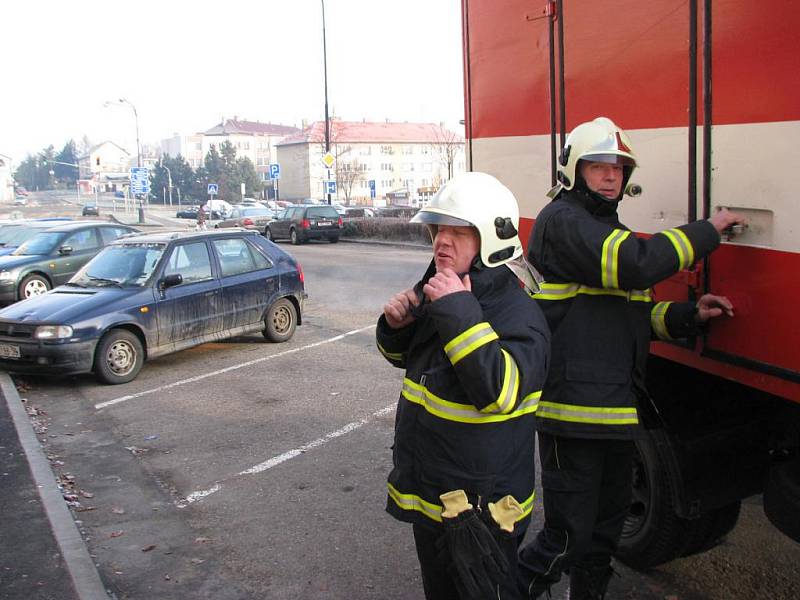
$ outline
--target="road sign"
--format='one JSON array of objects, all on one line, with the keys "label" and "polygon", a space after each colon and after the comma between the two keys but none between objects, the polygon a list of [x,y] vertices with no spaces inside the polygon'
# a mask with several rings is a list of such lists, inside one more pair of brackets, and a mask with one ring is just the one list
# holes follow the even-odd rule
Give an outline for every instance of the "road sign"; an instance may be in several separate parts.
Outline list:
[{"label": "road sign", "polygon": [[218,195],[218,185],[215,183],[209,183],[207,186],[207,194],[210,195]]},{"label": "road sign", "polygon": [[269,173],[270,179],[276,180],[281,178],[280,177],[281,172],[279,163],[269,163]]},{"label": "road sign", "polygon": [[136,194],[148,194],[150,191],[149,168],[145,167],[132,167],[130,170],[130,185],[131,193]]},{"label": "road sign", "polygon": [[336,194],[336,181],[326,180],[325,183],[325,193],[328,194]]},{"label": "road sign", "polygon": [[374,180],[369,180],[368,184],[369,184],[370,193],[370,197],[374,199],[376,196],[376,181]]},{"label": "road sign", "polygon": [[335,157],[328,151],[322,158],[322,162],[324,166],[328,169],[332,169],[335,163]]}]

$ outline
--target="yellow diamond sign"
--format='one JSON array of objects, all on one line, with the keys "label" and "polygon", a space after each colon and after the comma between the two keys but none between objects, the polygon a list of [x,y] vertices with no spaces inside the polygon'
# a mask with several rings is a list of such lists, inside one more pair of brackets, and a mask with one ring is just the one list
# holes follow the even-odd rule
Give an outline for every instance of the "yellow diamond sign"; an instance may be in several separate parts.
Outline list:
[{"label": "yellow diamond sign", "polygon": [[335,157],[329,152],[327,152],[322,158],[322,162],[326,168],[330,169],[333,168],[334,162],[335,164]]}]

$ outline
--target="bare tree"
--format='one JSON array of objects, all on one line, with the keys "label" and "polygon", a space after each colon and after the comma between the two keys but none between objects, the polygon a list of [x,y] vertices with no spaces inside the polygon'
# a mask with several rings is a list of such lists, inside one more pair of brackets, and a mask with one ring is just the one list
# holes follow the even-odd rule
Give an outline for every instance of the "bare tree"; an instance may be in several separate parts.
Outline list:
[{"label": "bare tree", "polygon": [[445,128],[443,122],[438,125],[431,125],[431,147],[434,153],[438,155],[441,162],[446,168],[448,181],[453,177],[455,160],[462,151],[463,153],[464,140],[457,134]]},{"label": "bare tree", "polygon": [[343,193],[345,200],[345,205],[349,207],[352,196],[352,192],[355,184],[364,180],[364,174],[367,166],[361,163],[355,158],[349,161],[345,160],[340,161],[337,157],[336,168],[336,172],[337,188]]}]

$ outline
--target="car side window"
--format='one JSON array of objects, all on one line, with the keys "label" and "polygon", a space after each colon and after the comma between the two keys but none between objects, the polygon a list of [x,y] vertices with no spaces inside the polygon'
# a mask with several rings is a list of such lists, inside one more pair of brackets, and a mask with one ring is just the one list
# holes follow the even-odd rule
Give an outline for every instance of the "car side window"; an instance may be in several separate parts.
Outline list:
[{"label": "car side window", "polygon": [[205,241],[176,246],[173,250],[167,262],[164,272],[164,276],[175,274],[181,274],[184,284],[197,282],[211,279],[212,275],[210,258]]},{"label": "car side window", "polygon": [[118,227],[101,227],[100,230],[103,245],[107,245],[113,241],[126,234],[131,233],[131,231],[127,229]]},{"label": "car side window", "polygon": [[269,258],[265,256],[252,244],[248,243],[248,247],[253,257],[254,262],[257,270],[267,269],[273,267],[273,262]]},{"label": "car side window", "polygon": [[257,269],[254,257],[244,239],[228,239],[214,240],[212,243],[220,262],[222,277],[230,276],[253,271]]},{"label": "car side window", "polygon": [[99,246],[94,227],[76,232],[67,237],[61,245],[64,246],[70,246],[73,252],[88,250],[98,248]]}]

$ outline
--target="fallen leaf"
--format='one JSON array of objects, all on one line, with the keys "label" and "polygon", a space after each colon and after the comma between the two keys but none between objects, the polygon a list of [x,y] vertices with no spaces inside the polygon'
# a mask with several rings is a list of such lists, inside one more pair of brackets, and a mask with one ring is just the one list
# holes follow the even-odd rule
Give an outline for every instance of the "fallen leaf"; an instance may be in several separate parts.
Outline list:
[{"label": "fallen leaf", "polygon": [[95,494],[93,493],[82,490],[79,491],[79,492],[81,496],[82,496],[85,498],[93,498]]},{"label": "fallen leaf", "polygon": [[148,552],[156,548],[156,545],[154,544],[149,544],[141,549],[142,552]]},{"label": "fallen leaf", "polygon": [[193,541],[196,543],[206,543],[212,540],[209,539],[211,538],[203,537],[198,537]]},{"label": "fallen leaf", "polygon": [[112,507],[111,511],[115,514],[125,514],[125,510],[123,508],[117,507]]},{"label": "fallen leaf", "polygon": [[110,535],[111,538],[115,538],[124,535],[125,532],[123,530],[119,530],[117,531],[113,531]]}]

